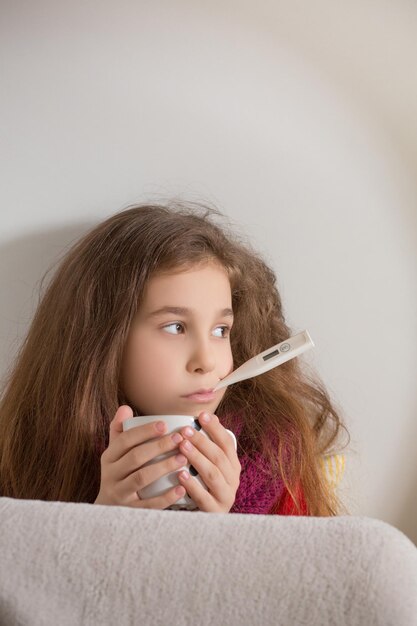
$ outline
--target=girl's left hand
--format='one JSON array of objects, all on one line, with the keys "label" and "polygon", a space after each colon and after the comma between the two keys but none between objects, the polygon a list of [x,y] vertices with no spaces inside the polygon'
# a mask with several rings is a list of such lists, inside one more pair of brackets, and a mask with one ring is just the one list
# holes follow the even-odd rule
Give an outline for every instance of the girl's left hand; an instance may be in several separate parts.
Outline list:
[{"label": "girl's left hand", "polygon": [[[203,412],[198,415],[199,422],[211,439],[195,429],[185,427],[181,430],[184,440],[178,447],[190,463],[196,470],[207,487],[207,490],[187,472],[183,471],[179,473],[179,480],[200,511],[213,512],[229,512],[235,500],[236,493],[240,482],[241,467],[232,438],[220,422],[216,415]],[[207,423],[203,418],[206,413],[210,418]],[[187,449],[187,443],[191,445],[191,449]]]}]

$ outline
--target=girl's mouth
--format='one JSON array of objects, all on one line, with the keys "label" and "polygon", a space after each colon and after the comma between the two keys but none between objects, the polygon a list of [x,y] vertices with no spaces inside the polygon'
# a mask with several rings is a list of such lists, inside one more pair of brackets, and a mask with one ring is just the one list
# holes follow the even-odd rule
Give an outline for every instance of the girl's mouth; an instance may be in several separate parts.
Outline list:
[{"label": "girl's mouth", "polygon": [[211,390],[203,392],[190,394],[191,395],[183,396],[187,399],[196,402],[202,402],[200,403],[208,402],[214,399],[215,397],[215,392]]}]

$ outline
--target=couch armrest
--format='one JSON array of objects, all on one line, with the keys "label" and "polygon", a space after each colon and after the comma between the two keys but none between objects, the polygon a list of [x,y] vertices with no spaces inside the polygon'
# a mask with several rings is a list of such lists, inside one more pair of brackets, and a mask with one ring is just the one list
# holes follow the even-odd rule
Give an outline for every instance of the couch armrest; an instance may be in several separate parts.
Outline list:
[{"label": "couch armrest", "polygon": [[162,511],[84,504],[34,501],[0,498],[0,624],[21,626],[54,625],[176,625],[291,625],[328,626],[387,624],[406,626],[417,623],[417,549],[402,533],[386,523],[370,518],[345,516],[334,518],[291,517],[175,511]]}]

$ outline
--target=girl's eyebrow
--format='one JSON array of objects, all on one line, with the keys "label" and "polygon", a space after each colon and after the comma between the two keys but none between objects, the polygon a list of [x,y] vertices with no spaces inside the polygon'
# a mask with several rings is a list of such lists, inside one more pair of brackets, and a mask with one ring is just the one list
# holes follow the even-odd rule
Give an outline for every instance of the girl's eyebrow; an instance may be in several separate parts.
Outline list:
[{"label": "girl's eyebrow", "polygon": [[[171,306],[164,306],[148,314],[147,318],[149,318],[164,314],[165,313],[171,313],[186,316],[193,313],[194,310],[185,307]],[[218,316],[225,317],[229,317],[233,318],[234,316],[233,312],[231,308],[226,308],[218,311]]]}]

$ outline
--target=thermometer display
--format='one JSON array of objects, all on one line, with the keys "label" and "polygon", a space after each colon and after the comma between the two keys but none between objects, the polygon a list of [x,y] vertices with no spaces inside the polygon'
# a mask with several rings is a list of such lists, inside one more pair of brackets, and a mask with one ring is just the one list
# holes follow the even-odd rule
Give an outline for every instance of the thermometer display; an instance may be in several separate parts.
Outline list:
[{"label": "thermometer display", "polygon": [[266,350],[247,361],[234,371],[223,379],[214,387],[213,391],[216,391],[231,384],[257,376],[293,358],[314,347],[314,344],[307,330],[304,331]]}]

